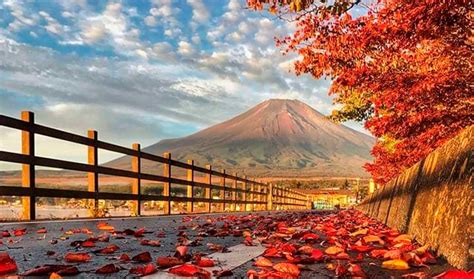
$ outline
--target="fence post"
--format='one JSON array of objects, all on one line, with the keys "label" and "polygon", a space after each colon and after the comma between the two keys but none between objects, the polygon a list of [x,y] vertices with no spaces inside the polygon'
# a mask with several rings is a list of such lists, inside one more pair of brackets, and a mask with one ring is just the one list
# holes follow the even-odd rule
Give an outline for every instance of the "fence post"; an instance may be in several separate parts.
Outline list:
[{"label": "fence post", "polygon": [[255,209],[255,196],[253,192],[254,192],[255,186],[255,181],[256,180],[252,179],[250,185],[250,192],[251,190],[250,196],[250,200],[251,202],[250,207],[250,211],[254,211]]},{"label": "fence post", "polygon": [[226,194],[226,173],[225,169],[222,169],[221,171],[223,175],[221,178],[220,185],[221,186],[225,188],[219,191],[220,195],[219,195],[221,200],[223,201],[221,204],[221,211],[223,212],[225,211],[226,203],[225,204],[226,196],[225,198]]},{"label": "fence post", "polygon": [[[191,169],[187,169],[187,179],[190,183],[191,184],[187,186],[187,198],[195,199],[194,198],[194,160],[187,160],[188,165],[192,166],[189,168]],[[193,211],[194,205],[193,200],[187,202],[187,211],[192,213]]]},{"label": "fence post", "polygon": [[257,206],[257,210],[259,211],[262,210],[262,204],[260,202],[262,201],[262,197],[261,193],[262,195],[261,189],[262,191],[261,185],[259,181],[256,182],[258,183],[256,189],[257,187],[256,191],[258,192],[256,201],[258,202]]},{"label": "fence post", "polygon": [[132,156],[131,161],[132,159],[132,171],[136,173],[137,173],[137,178],[133,179],[132,188],[132,194],[133,194],[137,195],[137,199],[134,203],[133,213],[137,216],[141,216],[141,161],[141,156],[140,152],[141,152],[140,144],[139,143],[136,143],[132,144],[132,149],[138,152],[137,156]]},{"label": "fence post", "polygon": [[[235,211],[236,210],[237,198],[236,199],[237,195],[236,191],[237,187],[237,179],[234,178],[233,181],[232,187],[233,189],[232,194],[232,198],[231,211]],[[237,177],[237,173],[235,171],[232,176]]]},{"label": "fence post", "polygon": [[211,204],[211,190],[210,186],[212,185],[212,166],[210,165],[206,165],[206,169],[210,170],[208,174],[206,174],[206,182],[208,185],[207,189],[206,187],[205,190],[205,198],[209,200],[205,204],[205,211],[210,212],[212,207]]},{"label": "fence post", "polygon": [[247,200],[248,202],[247,187],[247,181],[248,177],[246,176],[244,176],[244,180],[242,188],[244,190],[243,195],[243,200],[244,202],[243,207],[243,211],[248,211],[248,205]]},{"label": "fence post", "polygon": [[169,215],[171,214],[171,199],[170,195],[171,191],[171,184],[169,179],[170,179],[172,174],[171,173],[171,161],[170,163],[171,157],[171,153],[167,152],[166,151],[163,155],[164,159],[168,159],[163,165],[163,176],[167,178],[168,178],[168,181],[164,183],[163,192],[163,196],[166,197],[166,200],[163,207],[164,209],[164,214]]},{"label": "fence post", "polygon": [[35,152],[34,121],[34,113],[29,111],[21,111],[21,120],[29,123],[28,131],[22,131],[22,155],[28,155],[30,160],[30,164],[22,164],[22,187],[30,188],[31,191],[29,196],[24,196],[21,198],[23,211],[21,218],[23,220],[35,220],[36,215],[35,208],[36,203],[35,186],[35,169],[34,162]]},{"label": "fence post", "polygon": [[267,186],[267,193],[266,200],[267,202],[266,206],[266,210],[269,211],[273,209],[273,203],[272,205],[273,195],[273,184],[271,183],[270,182]]},{"label": "fence post", "polygon": [[98,132],[94,130],[88,130],[88,138],[93,139],[93,145],[88,147],[88,164],[94,167],[94,172],[88,172],[88,191],[94,193],[94,200],[90,205],[91,209],[89,211],[89,217],[98,217],[99,211],[98,195],[99,191],[99,186],[97,169],[98,163],[98,147],[97,149]]}]

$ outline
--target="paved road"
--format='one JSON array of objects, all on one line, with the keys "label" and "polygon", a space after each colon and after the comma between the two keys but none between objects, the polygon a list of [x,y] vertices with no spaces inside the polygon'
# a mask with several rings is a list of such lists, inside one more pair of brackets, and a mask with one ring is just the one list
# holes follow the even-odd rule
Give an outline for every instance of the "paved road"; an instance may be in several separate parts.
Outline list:
[{"label": "paved road", "polygon": [[[99,267],[114,262],[119,262],[113,258],[125,253],[131,256],[148,250],[154,259],[159,256],[168,256],[174,254],[179,235],[186,234],[190,240],[197,240],[199,231],[206,231],[211,235],[226,222],[230,223],[235,227],[231,229],[254,229],[258,220],[262,220],[262,217],[270,216],[273,220],[287,222],[288,224],[305,214],[329,214],[328,212],[322,213],[295,212],[291,213],[283,212],[260,212],[250,216],[243,221],[230,221],[229,216],[245,216],[249,213],[195,215],[194,220],[181,216],[170,216],[127,219],[116,219],[106,220],[117,231],[128,229],[136,230],[145,227],[147,232],[143,238],[137,239],[133,236],[117,237],[112,234],[108,243],[96,242],[97,248],[77,248],[70,246],[73,241],[88,239],[88,235],[80,233],[66,235],[67,231],[76,229],[89,228],[95,235],[104,234],[97,227],[98,223],[104,220],[40,222],[36,223],[8,224],[0,225],[0,229],[10,231],[20,228],[26,228],[27,234],[20,237],[3,238],[4,244],[0,246],[0,250],[8,252],[17,262],[20,273],[40,265],[49,264],[64,264],[63,257],[67,252],[90,251],[112,244],[118,245],[120,250],[111,255],[93,255],[90,262],[78,264],[79,269],[83,272],[76,278],[95,278],[99,277],[93,272]],[[451,267],[441,260],[429,269],[425,268],[412,268],[408,271],[389,271],[381,268],[379,260],[364,260],[361,265],[365,272],[375,278],[386,278],[391,275],[400,276],[405,273],[420,271],[426,271],[430,273],[438,273]],[[198,253],[209,254],[213,252],[207,248],[206,243],[213,243],[229,247],[241,244],[244,238],[231,236],[207,236],[202,238],[201,245],[189,247],[191,253]],[[334,278],[334,272],[326,269],[326,262],[308,265],[309,270],[302,271],[301,278]],[[255,269],[252,259],[249,258],[247,263],[235,269],[232,278],[244,278],[248,269]],[[128,269],[135,265],[133,263],[119,264],[124,269],[108,278],[134,277],[128,274]],[[153,247],[140,245],[140,239],[161,240],[161,247]],[[44,235],[35,232],[43,226],[49,232]],[[158,232],[164,232],[165,238],[156,237]],[[48,251],[54,251],[55,255],[47,256]],[[323,248],[319,242],[315,247]],[[57,240],[56,244],[50,243]]]}]

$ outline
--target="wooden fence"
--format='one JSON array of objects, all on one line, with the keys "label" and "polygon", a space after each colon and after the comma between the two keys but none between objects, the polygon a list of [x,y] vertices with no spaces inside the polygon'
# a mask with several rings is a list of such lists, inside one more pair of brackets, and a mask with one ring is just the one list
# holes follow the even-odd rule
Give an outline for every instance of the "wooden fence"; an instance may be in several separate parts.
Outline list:
[{"label": "wooden fence", "polygon": [[[0,196],[20,196],[23,209],[22,220],[36,220],[36,197],[88,199],[92,209],[89,217],[96,217],[99,200],[125,200],[133,202],[132,211],[135,216],[141,216],[141,203],[149,201],[155,201],[163,203],[163,214],[172,214],[171,206],[173,202],[186,204],[186,213],[192,213],[196,203],[205,204],[205,212],[304,209],[311,207],[306,195],[290,189],[259,182],[253,179],[227,174],[225,170],[219,171],[213,170],[210,165],[203,167],[195,166],[193,160],[189,160],[185,163],[172,159],[170,153],[159,156],[141,151],[140,144],[135,143],[129,148],[98,140],[98,131],[88,130],[87,137],[40,125],[35,123],[33,112],[23,111],[20,120],[0,114],[0,126],[21,130],[22,153],[0,151],[0,161],[22,164],[21,187],[0,185]],[[47,167],[73,171],[86,172],[88,179],[88,191],[40,188],[36,188],[35,166]],[[35,155],[35,134],[87,146],[88,152],[88,164],[42,157]],[[99,175],[108,175],[131,179],[131,193],[103,192],[99,191]],[[130,157],[132,170],[119,169],[99,165],[98,160],[99,149],[119,153]],[[164,183],[161,195],[142,194],[142,180]],[[144,172],[140,167],[143,159],[163,164],[163,175],[158,175]],[[174,184],[186,187],[186,196],[171,196]],[[186,179],[172,177],[172,167],[186,170]],[[196,181],[195,174],[205,175],[205,182]],[[196,188],[204,192],[204,197],[196,197]],[[212,184],[213,177],[220,177],[219,185]],[[219,192],[219,196],[215,197],[210,194],[212,190]],[[230,179],[232,186],[227,186]]]}]

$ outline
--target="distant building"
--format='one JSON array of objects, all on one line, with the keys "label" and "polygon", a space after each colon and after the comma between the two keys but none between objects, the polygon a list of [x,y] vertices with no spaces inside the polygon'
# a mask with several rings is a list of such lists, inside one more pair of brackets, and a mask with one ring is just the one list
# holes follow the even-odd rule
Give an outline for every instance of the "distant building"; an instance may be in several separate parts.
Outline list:
[{"label": "distant building", "polygon": [[332,209],[336,207],[348,207],[356,203],[356,193],[351,190],[329,188],[331,189],[298,189],[305,194],[309,195],[312,202],[312,208],[317,209]]}]

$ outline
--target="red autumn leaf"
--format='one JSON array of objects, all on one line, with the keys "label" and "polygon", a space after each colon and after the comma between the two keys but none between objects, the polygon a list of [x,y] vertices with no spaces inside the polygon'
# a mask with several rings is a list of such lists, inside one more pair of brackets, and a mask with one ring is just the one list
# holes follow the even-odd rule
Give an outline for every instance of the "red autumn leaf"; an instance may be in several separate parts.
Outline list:
[{"label": "red autumn leaf", "polygon": [[347,253],[343,252],[340,253],[335,256],[336,259],[341,260],[349,260],[350,258],[350,257]]},{"label": "red autumn leaf", "polygon": [[351,275],[351,276],[356,277],[366,278],[366,276],[362,269],[359,265],[355,264],[350,264],[348,270]]},{"label": "red autumn leaf", "polygon": [[286,243],[284,244],[279,247],[282,252],[286,252],[291,254],[295,254],[297,251],[297,250],[293,244],[289,243]]},{"label": "red autumn leaf", "polygon": [[270,260],[263,257],[261,257],[255,261],[254,265],[260,267],[272,267],[273,265],[273,264]]},{"label": "red autumn leaf", "polygon": [[88,248],[94,247],[96,246],[94,242],[89,240],[87,240],[81,243],[81,247]]},{"label": "red autumn leaf", "polygon": [[341,277],[347,274],[348,270],[346,267],[341,264],[338,263],[335,268],[335,271],[337,278]]},{"label": "red autumn leaf", "polygon": [[401,257],[401,251],[397,249],[393,250],[390,250],[385,253],[383,257],[385,259],[400,259]]},{"label": "red autumn leaf", "polygon": [[183,264],[185,263],[180,259],[175,257],[158,257],[157,259],[157,263],[159,267],[163,268],[167,268],[178,265]]},{"label": "red autumn leaf", "polygon": [[353,245],[355,246],[351,246],[351,248],[353,251],[362,252],[366,252],[370,251],[374,249],[372,246],[364,245]]},{"label": "red autumn leaf", "polygon": [[52,268],[49,266],[40,266],[26,271],[21,274],[21,276],[43,276],[48,275],[53,272]]},{"label": "red autumn leaf", "polygon": [[37,232],[39,234],[46,234],[47,232],[46,228],[43,227],[43,228],[38,229]]},{"label": "red autumn leaf", "polygon": [[50,274],[54,272],[55,273],[62,275],[74,275],[79,274],[79,270],[74,266],[70,265],[46,265],[38,267],[28,270],[21,274],[21,276],[45,276]]},{"label": "red autumn leaf", "polygon": [[451,270],[440,274],[433,277],[431,278],[436,279],[473,279],[474,277],[474,271],[469,272],[458,270]]},{"label": "red autumn leaf", "polygon": [[376,249],[371,251],[370,256],[374,258],[382,258],[385,254],[388,251],[384,249]]},{"label": "red autumn leaf", "polygon": [[294,264],[290,263],[278,263],[273,266],[273,268],[276,270],[280,272],[289,274],[293,276],[299,276],[300,272],[300,270],[298,266]]},{"label": "red autumn leaf", "polygon": [[161,246],[161,242],[158,240],[142,240],[140,243],[141,245],[148,246],[158,247]]},{"label": "red autumn leaf", "polygon": [[11,236],[10,231],[9,233],[6,229],[5,231],[2,231],[1,236],[4,237],[10,237]]},{"label": "red autumn leaf", "polygon": [[179,255],[176,255],[180,257],[184,257],[186,256],[188,251],[188,247],[186,246],[177,246],[176,249],[176,253]]},{"label": "red autumn leaf", "polygon": [[109,245],[104,248],[94,251],[94,253],[105,254],[111,254],[119,250],[120,249],[117,245],[113,244],[112,244],[110,245]]},{"label": "red autumn leaf", "polygon": [[233,272],[231,270],[227,270],[227,269],[225,270],[213,270],[212,272],[214,276],[214,277],[219,278],[228,277],[233,276]]},{"label": "red autumn leaf", "polygon": [[202,258],[197,261],[197,265],[200,267],[213,267],[215,264],[213,260],[208,258]]},{"label": "red autumn leaf", "polygon": [[306,233],[301,239],[301,240],[306,241],[311,241],[319,239],[319,236],[317,234],[313,233]]},{"label": "red autumn leaf", "polygon": [[149,252],[143,252],[141,253],[136,255],[132,257],[132,260],[138,262],[151,262],[152,260],[151,256]]},{"label": "red autumn leaf", "polygon": [[1,252],[3,253],[0,253],[0,275],[6,274],[17,271],[17,266],[15,260],[9,256],[9,254],[5,252]]},{"label": "red autumn leaf", "polygon": [[13,232],[14,236],[22,236],[26,234],[26,228],[21,228],[23,229],[15,229]]},{"label": "red autumn leaf", "polygon": [[311,254],[314,249],[313,247],[308,245],[305,245],[303,246],[299,248],[298,247],[298,252],[302,254],[304,254],[311,255]]},{"label": "red autumn leaf", "polygon": [[274,247],[270,247],[272,248],[267,248],[264,253],[263,256],[266,257],[281,257],[280,251],[276,248]]},{"label": "red autumn leaf", "polygon": [[95,273],[100,274],[109,274],[118,272],[121,269],[113,264],[106,264],[108,265],[103,266],[95,271]]},{"label": "red autumn leaf", "polygon": [[211,277],[211,273],[205,270],[200,267],[190,264],[183,264],[183,265],[175,267],[170,268],[168,272],[179,276],[184,276],[188,277],[195,276],[204,279],[210,279]]},{"label": "red autumn leaf", "polygon": [[255,246],[255,244],[254,244],[251,236],[246,236],[244,239],[244,245],[249,246]]},{"label": "red autumn leaf", "polygon": [[64,258],[66,262],[72,262],[70,263],[77,262],[75,263],[85,262],[89,261],[92,257],[87,253],[67,253]]},{"label": "red autumn leaf", "polygon": [[105,222],[100,222],[97,226],[98,229],[101,230],[110,231],[114,231],[115,229],[114,227]]},{"label": "red autumn leaf", "polygon": [[124,253],[125,254],[122,254],[119,258],[119,260],[123,262],[127,262],[131,260],[129,256],[128,255]]},{"label": "red autumn leaf", "polygon": [[318,249],[314,249],[311,254],[311,259],[312,257],[315,261],[319,261],[323,258],[324,254],[323,252]]},{"label": "red autumn leaf", "polygon": [[137,237],[141,237],[143,236],[145,232],[145,228],[142,228],[138,229],[138,230],[134,232],[134,236]]},{"label": "red autumn leaf", "polygon": [[75,266],[72,266],[68,267],[61,269],[55,272],[58,273],[56,274],[67,276],[72,276],[76,275],[80,273],[79,269]]},{"label": "red autumn leaf", "polygon": [[142,276],[149,275],[154,273],[158,271],[157,270],[155,266],[151,263],[148,264],[144,266],[140,266],[132,267],[129,271],[130,273],[135,274]]}]

